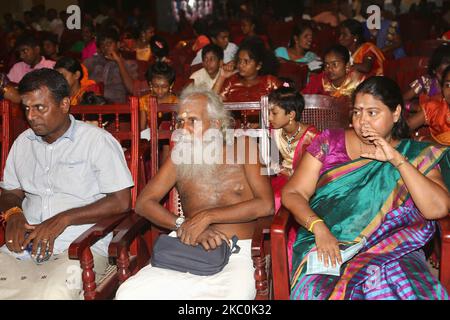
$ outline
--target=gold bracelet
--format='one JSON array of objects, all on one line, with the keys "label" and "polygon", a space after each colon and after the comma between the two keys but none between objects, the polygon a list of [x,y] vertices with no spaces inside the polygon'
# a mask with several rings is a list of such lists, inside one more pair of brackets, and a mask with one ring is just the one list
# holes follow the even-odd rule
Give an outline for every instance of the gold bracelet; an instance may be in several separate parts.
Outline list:
[{"label": "gold bracelet", "polygon": [[396,168],[398,168],[405,163],[408,159],[406,157],[404,158],[396,165],[393,166]]},{"label": "gold bracelet", "polygon": [[3,222],[4,225],[9,219],[12,215],[19,213],[23,213],[23,211],[20,207],[16,206],[16,207],[11,208],[4,212],[0,215]]},{"label": "gold bracelet", "polygon": [[313,221],[310,226],[308,230],[308,231],[312,233],[314,231],[312,231],[315,224],[319,222],[323,222],[323,220],[321,219],[317,219]]},{"label": "gold bracelet", "polygon": [[307,219],[305,224],[305,228],[307,228],[308,230],[308,226],[311,220],[317,216],[315,215],[310,215]]}]

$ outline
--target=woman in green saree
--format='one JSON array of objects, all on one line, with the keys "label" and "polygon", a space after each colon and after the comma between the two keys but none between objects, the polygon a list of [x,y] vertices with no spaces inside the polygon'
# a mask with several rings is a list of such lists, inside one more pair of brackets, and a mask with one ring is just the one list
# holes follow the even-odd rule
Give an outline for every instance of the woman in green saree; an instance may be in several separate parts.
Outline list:
[{"label": "woman in green saree", "polygon": [[[398,85],[389,78],[378,76],[367,79],[356,88],[353,98],[352,129],[325,130],[308,148],[294,174],[282,191],[282,204],[290,210],[300,225],[292,254],[291,299],[448,299],[448,293],[429,271],[421,248],[431,239],[436,227],[434,220],[449,215],[450,198],[437,164],[447,152],[448,148],[408,139],[408,128],[402,114],[403,106],[402,96]],[[325,274],[307,274],[307,260],[311,253],[317,254],[318,258],[326,267],[340,265],[340,276]],[[363,239],[367,240],[360,251],[351,259],[342,263],[341,249]]]}]

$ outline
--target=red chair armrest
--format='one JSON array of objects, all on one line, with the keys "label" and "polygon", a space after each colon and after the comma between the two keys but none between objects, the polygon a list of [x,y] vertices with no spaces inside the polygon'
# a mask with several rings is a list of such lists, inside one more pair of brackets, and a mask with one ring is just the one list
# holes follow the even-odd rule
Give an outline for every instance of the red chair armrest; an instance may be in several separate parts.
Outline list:
[{"label": "red chair armrest", "polygon": [[450,290],[450,215],[438,221],[439,222],[440,229],[441,235],[441,247],[440,262],[439,279],[448,292]]},{"label": "red chair armrest", "polygon": [[272,225],[273,215],[265,217],[259,218],[257,219],[257,223],[252,239],[252,258],[255,257],[259,257],[263,255],[264,255],[264,245],[265,235],[270,233],[271,223]]},{"label": "red chair armrest", "polygon": [[290,213],[286,208],[282,207],[274,218],[271,229],[272,266],[272,275],[273,281],[274,299],[279,300],[288,300],[290,297],[290,281],[287,250],[287,232],[294,223],[295,221]]},{"label": "red chair armrest", "polygon": [[127,249],[130,247],[132,242],[136,239],[139,234],[145,230],[150,228],[151,223],[143,217],[136,214],[132,214],[121,222],[114,230],[115,231],[115,235],[109,244],[108,253],[110,257],[118,258],[120,253],[122,249],[126,248]]},{"label": "red chair armrest", "polygon": [[3,246],[5,243],[5,230],[1,224],[0,225],[0,246]]},{"label": "red chair armrest", "polygon": [[270,254],[270,246],[269,241],[266,241],[266,235],[270,235],[270,227],[273,217],[272,215],[264,217],[258,218],[256,224],[254,233],[252,237],[251,252],[253,262],[255,269],[254,275],[256,292],[255,300],[266,300],[270,299],[270,277],[268,265],[267,265],[270,260],[266,259],[267,254]]},{"label": "red chair armrest", "polygon": [[73,241],[69,247],[69,258],[76,260],[81,260],[84,251],[89,248],[93,245],[100,239],[104,237],[109,233],[112,232],[117,225],[130,214],[130,212],[126,213],[103,219],[90,228]]},{"label": "red chair armrest", "polygon": [[441,238],[442,242],[445,242],[450,243],[450,215],[448,215],[448,216],[438,221],[439,223],[441,234]]}]

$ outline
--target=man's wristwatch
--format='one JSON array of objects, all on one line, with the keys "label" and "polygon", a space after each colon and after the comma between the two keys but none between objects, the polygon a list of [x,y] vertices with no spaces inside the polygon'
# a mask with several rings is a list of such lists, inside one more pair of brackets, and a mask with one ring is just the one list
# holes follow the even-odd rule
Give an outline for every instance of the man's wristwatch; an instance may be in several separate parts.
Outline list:
[{"label": "man's wristwatch", "polygon": [[178,230],[184,222],[185,221],[185,217],[183,216],[179,216],[175,221],[176,230]]}]

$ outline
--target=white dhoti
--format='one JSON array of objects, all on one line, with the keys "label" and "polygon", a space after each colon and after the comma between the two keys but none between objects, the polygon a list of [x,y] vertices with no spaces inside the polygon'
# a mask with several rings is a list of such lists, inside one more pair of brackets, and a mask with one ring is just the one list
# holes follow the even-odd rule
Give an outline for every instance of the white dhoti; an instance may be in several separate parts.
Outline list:
[{"label": "white dhoti", "polygon": [[[6,247],[0,248],[0,300],[11,299],[34,299],[38,300],[57,299],[83,299],[83,292],[81,278],[81,270],[79,260],[69,260],[67,250],[57,255],[52,255],[48,261],[38,265],[29,258],[26,253],[19,256],[8,252]],[[97,279],[103,275],[106,269],[108,262],[108,258],[93,253],[94,257],[94,269]]]},{"label": "white dhoti", "polygon": [[253,263],[251,257],[251,240],[240,240],[237,244],[241,247],[240,251],[231,255],[228,263],[221,272],[210,276],[200,276],[151,266],[150,264],[142,269],[135,275],[131,277],[120,286],[116,294],[116,299],[121,300],[139,300],[143,299],[154,300],[213,300],[217,299],[224,300],[253,300],[256,294]]}]

